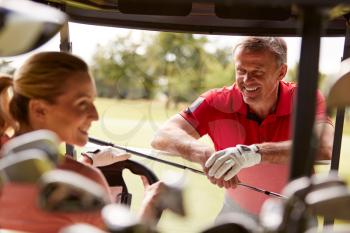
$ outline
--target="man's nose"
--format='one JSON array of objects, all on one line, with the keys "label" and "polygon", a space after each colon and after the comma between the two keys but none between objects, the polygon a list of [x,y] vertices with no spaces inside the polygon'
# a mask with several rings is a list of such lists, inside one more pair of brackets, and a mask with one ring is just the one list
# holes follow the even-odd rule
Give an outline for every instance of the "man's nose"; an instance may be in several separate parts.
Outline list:
[{"label": "man's nose", "polygon": [[251,79],[251,76],[248,72],[244,74],[243,77],[243,81],[246,82]]}]

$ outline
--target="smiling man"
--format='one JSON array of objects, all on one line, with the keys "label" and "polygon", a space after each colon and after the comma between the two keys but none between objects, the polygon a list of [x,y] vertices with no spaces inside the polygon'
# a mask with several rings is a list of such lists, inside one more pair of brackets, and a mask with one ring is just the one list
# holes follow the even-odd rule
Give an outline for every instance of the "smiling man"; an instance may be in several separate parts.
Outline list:
[{"label": "smiling man", "polygon": [[[236,74],[236,81],[232,86],[208,91],[202,95],[187,109],[168,120],[157,133],[152,143],[153,147],[175,153],[181,154],[184,158],[201,164],[205,170],[211,182],[227,189],[224,206],[221,213],[236,211],[244,211],[255,216],[259,213],[262,204],[268,197],[236,185],[239,181],[275,192],[280,192],[288,180],[288,163],[291,146],[291,126],[293,99],[296,92],[296,84],[283,81],[287,71],[287,47],[285,42],[282,38],[266,37],[246,37],[234,49],[234,58]],[[320,146],[317,157],[319,159],[330,159],[331,154],[334,128],[331,121],[325,114],[325,106],[324,99],[318,91],[315,131],[320,139]],[[201,143],[197,139],[208,134],[215,145],[215,150],[208,145]]]}]

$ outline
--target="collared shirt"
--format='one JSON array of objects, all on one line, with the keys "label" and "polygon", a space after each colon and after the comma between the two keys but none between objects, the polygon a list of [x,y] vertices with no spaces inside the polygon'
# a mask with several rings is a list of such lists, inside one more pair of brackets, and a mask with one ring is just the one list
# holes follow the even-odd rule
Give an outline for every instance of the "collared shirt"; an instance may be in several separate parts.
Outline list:
[{"label": "collared shirt", "polygon": [[[248,105],[244,103],[242,95],[237,86],[235,85],[209,91],[202,95],[188,108],[179,114],[190,123],[197,131],[201,136],[208,134],[213,142],[216,150],[220,150],[240,144],[249,145],[257,143],[285,141],[291,139],[291,122],[293,101],[296,89],[296,84],[281,81],[279,85],[278,99],[275,111],[267,115],[265,119],[260,119],[255,115],[249,111]],[[280,192],[287,182],[289,173],[287,164],[267,164],[265,163],[241,170],[238,176],[241,182],[275,192]],[[262,204],[268,197],[240,186],[235,189],[228,190],[230,196],[243,208],[249,212],[256,214],[259,212]],[[318,122],[323,121],[330,122],[329,118],[325,116],[325,101],[319,91],[317,94],[317,104],[316,117]]]}]

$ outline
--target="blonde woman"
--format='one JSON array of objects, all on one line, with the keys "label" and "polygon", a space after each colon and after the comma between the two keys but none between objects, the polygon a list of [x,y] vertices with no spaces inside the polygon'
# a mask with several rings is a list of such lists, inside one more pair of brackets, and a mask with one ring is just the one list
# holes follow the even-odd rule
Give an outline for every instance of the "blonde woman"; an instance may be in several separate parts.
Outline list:
[{"label": "blonde woman", "polygon": [[[98,120],[98,115],[94,103],[96,92],[94,80],[89,73],[87,64],[78,57],[66,53],[54,52],[44,52],[32,56],[15,72],[14,79],[1,77],[0,85],[1,95],[5,95],[8,89],[12,89],[13,95],[8,100],[2,99],[1,104],[0,126],[4,128],[10,126],[14,128],[15,136],[38,129],[47,129],[56,133],[61,141],[78,146],[84,146],[88,140],[88,131],[92,122]],[[31,232],[44,233],[56,232],[64,226],[77,222],[85,222],[103,228],[104,226],[99,211],[85,213],[47,213],[37,207],[36,200],[38,193],[37,185],[28,185],[9,183],[1,189],[0,204],[0,228],[19,230]],[[105,187],[106,192],[109,192],[107,182],[99,170],[91,166],[76,161],[66,156],[63,163],[59,168],[75,171],[91,179]],[[155,183],[147,194],[147,200],[143,205],[143,215],[147,218],[152,212],[152,204],[162,188],[162,183]]]}]

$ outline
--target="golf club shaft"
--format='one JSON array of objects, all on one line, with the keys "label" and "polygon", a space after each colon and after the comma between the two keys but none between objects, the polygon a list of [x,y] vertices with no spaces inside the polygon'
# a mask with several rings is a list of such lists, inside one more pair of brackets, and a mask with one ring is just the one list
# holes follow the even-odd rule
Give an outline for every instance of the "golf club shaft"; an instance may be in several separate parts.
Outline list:
[{"label": "golf club shaft", "polygon": [[[182,165],[172,162],[164,160],[151,156],[145,154],[125,147],[119,146],[109,142],[106,142],[102,140],[90,137],[89,138],[89,142],[99,145],[105,146],[109,146],[120,149],[124,150],[129,153],[145,158],[152,160],[172,166],[182,169],[191,171],[198,174],[204,175],[206,174],[202,171]],[[263,193],[266,195],[273,196],[281,198],[286,198],[286,197],[280,194],[266,190],[262,189],[243,183],[236,184],[250,189],[257,192]]]}]

